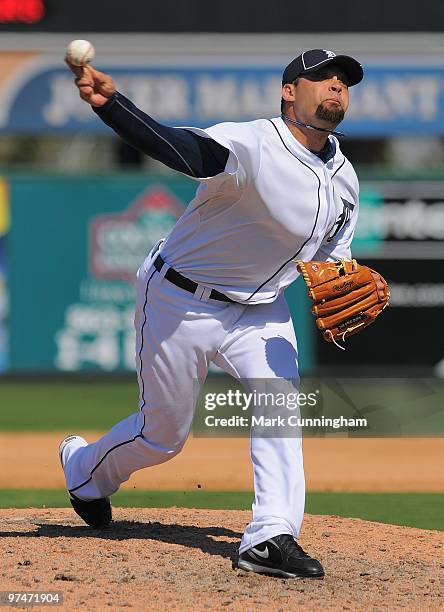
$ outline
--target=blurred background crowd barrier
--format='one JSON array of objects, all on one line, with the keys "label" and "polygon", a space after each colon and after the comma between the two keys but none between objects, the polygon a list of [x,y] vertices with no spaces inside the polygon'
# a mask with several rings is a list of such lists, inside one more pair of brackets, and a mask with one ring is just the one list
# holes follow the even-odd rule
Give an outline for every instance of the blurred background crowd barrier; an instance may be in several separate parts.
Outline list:
[{"label": "blurred background crowd barrier", "polygon": [[[175,16],[164,6],[144,7],[130,0],[123,12],[119,3],[109,2],[105,15],[96,2],[83,11],[67,2],[36,0],[0,0],[0,373],[106,372],[120,373],[134,370],[133,304],[135,272],[151,246],[170,229],[194,193],[195,183],[143,156],[119,140],[78,97],[63,59],[65,47],[72,38],[88,38],[96,46],[96,67],[114,75],[120,91],[159,121],[172,125],[204,127],[221,121],[241,121],[279,115],[280,81],[283,66],[304,49],[320,47],[354,55],[363,63],[366,75],[362,84],[351,91],[351,109],[341,128],[347,136],[340,145],[356,167],[361,183],[361,213],[354,243],[354,257],[380,271],[391,283],[392,305],[374,327],[349,341],[353,348],[341,355],[341,367],[358,374],[444,376],[444,345],[440,332],[444,309],[444,279],[441,272],[444,258],[444,43],[435,12],[416,14],[413,3],[379,3],[356,13],[356,5],[344,1],[322,22],[309,5],[302,16],[280,1],[252,15],[250,2],[243,3],[231,17],[198,1],[177,3]],[[321,341],[308,310],[304,287],[297,282],[287,292],[301,347],[301,369],[312,374],[338,371],[338,349]],[[384,32],[374,33],[382,13]],[[342,19],[353,10],[353,19]]]}]

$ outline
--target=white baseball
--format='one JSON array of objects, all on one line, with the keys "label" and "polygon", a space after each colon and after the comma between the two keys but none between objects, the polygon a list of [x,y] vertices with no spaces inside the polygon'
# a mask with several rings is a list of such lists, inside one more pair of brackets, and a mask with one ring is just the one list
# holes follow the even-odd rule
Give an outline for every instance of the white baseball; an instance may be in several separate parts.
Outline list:
[{"label": "white baseball", "polygon": [[69,43],[67,48],[66,55],[70,63],[77,66],[83,66],[89,63],[93,60],[95,54],[95,50],[93,46],[89,41],[85,40],[74,40]]}]

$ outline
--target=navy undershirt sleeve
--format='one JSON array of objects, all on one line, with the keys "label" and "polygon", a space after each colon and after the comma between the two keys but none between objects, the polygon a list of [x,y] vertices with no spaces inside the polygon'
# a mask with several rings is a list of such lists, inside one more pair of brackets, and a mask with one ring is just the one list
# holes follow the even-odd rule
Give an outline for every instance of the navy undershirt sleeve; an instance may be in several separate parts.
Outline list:
[{"label": "navy undershirt sleeve", "polygon": [[203,137],[185,129],[169,127],[159,123],[136,107],[133,103],[117,91],[114,96],[102,107],[92,107],[96,114],[126,142],[134,148],[174,169],[193,177],[207,177],[214,176],[224,171],[229,154],[229,150],[210,138]]}]

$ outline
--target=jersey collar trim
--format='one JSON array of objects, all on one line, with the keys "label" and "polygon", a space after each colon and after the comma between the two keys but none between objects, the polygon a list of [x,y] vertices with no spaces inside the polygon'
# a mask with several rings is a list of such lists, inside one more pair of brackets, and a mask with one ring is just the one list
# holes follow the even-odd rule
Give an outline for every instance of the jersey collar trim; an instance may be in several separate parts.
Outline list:
[{"label": "jersey collar trim", "polygon": [[336,152],[336,145],[335,141],[328,138],[324,147],[321,151],[317,152],[313,151],[314,154],[322,160],[324,164],[331,160],[334,156]]},{"label": "jersey collar trim", "polygon": [[281,117],[273,118],[272,120],[288,148],[296,155],[308,163],[319,165],[322,166],[331,160],[335,155],[337,150],[337,146],[334,138],[330,137],[327,139],[330,144],[327,152],[324,148],[321,156],[311,151],[302,145],[293,135],[286,124]]}]

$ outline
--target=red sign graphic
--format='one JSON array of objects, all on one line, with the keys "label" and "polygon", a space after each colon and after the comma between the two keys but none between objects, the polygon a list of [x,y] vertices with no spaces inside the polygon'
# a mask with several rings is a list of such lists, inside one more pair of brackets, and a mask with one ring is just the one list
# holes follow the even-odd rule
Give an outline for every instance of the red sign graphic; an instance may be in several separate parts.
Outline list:
[{"label": "red sign graphic", "polygon": [[43,0],[1,0],[0,5],[0,22],[5,23],[36,23],[42,20],[45,15],[45,8]]},{"label": "red sign graphic", "polygon": [[113,213],[97,216],[92,220],[89,230],[89,271],[93,278],[107,280],[122,280],[128,282],[134,282],[137,270],[153,246],[169,232],[184,209],[184,204],[163,186],[157,185],[148,188],[130,204],[128,208],[121,213]]}]

